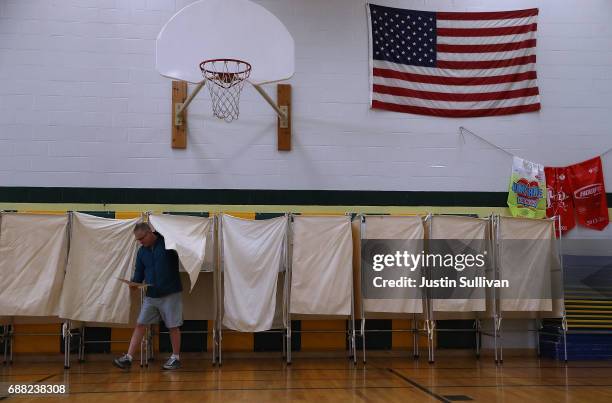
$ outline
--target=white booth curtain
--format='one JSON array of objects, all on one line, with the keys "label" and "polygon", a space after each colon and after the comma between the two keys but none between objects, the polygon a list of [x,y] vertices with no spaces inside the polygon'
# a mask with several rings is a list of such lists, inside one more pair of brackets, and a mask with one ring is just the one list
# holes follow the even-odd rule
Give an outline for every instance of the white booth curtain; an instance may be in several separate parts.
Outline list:
[{"label": "white booth curtain", "polygon": [[129,324],[132,297],[126,284],[117,279],[130,279],[133,273],[136,253],[138,246],[133,234],[134,225],[142,220],[140,218],[130,219],[116,219],[102,218],[80,213],[74,213],[72,223],[71,242],[67,268],[61,296],[59,316],[63,318],[77,321],[116,324]]},{"label": "white booth curtain", "polygon": [[256,332],[268,330],[273,327],[276,306],[277,292],[277,283],[284,256],[283,251],[286,237],[287,225],[287,217],[281,217],[265,220],[249,220],[223,215],[221,223],[222,233],[222,245],[224,308],[222,324],[231,329],[246,332]]},{"label": "white booth curtain", "polygon": [[171,249],[177,252],[181,265],[188,274],[190,286],[188,287],[191,292],[194,288],[197,280],[204,263],[207,247],[208,238],[210,234],[211,219],[202,217],[171,215],[150,215],[149,218],[150,223],[156,231],[163,235],[166,249]]},{"label": "white booth curtain", "polygon": [[[485,240],[488,238],[487,234],[489,221],[480,218],[456,216],[445,216],[435,215],[431,217],[431,232],[428,238],[442,240],[446,239],[453,240]],[[484,289],[473,289],[470,299],[434,299],[432,305],[433,311],[452,312],[477,312],[486,310],[486,297]],[[484,253],[484,250],[475,252]],[[454,251],[458,254],[462,251]]]},{"label": "white booth curtain", "polygon": [[[406,244],[414,250],[409,250],[408,253],[419,254],[423,251],[424,228],[422,218],[418,216],[410,216],[406,217],[394,216],[366,216],[365,220],[365,231],[362,235],[362,239],[386,239],[407,240],[416,241]],[[363,305],[365,312],[380,313],[423,313],[423,303],[421,297],[417,298],[413,298],[379,299],[363,299]],[[414,293],[414,290],[407,289],[407,292]]]},{"label": "white booth curtain", "polygon": [[67,256],[68,240],[68,218],[67,214],[59,215],[2,213],[0,241],[0,316],[57,316]]},{"label": "white booth curtain", "polygon": [[[538,220],[522,218],[500,217],[498,231],[499,255],[499,267],[501,279],[508,279],[511,285],[511,290],[501,289],[500,294],[501,301],[500,306],[501,311],[544,312],[553,310],[552,298],[533,298],[533,292],[526,294],[525,289],[538,290],[541,295],[551,296],[553,272],[559,271],[559,262],[556,254],[554,220]],[[516,242],[516,240],[532,240],[537,242]]]},{"label": "white booth curtain", "polygon": [[293,247],[290,302],[290,314],[338,315],[350,315],[353,285],[352,268],[352,253],[353,255],[351,221],[349,216],[326,216],[322,217],[302,216],[295,216],[293,224]]}]

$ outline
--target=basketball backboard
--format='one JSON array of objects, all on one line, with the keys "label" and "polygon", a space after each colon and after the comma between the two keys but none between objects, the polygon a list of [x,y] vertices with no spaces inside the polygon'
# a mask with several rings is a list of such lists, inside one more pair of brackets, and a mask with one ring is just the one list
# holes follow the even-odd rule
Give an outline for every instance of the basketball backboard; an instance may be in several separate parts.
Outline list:
[{"label": "basketball backboard", "polygon": [[156,41],[156,68],[161,75],[172,79],[198,83],[204,80],[199,64],[204,60],[223,58],[237,59],[249,62],[252,68],[248,81],[255,85],[276,82],[289,79],[294,73],[295,58],[293,38],[281,21],[262,6],[247,0],[199,0],[185,7],[176,13],[161,30]]}]

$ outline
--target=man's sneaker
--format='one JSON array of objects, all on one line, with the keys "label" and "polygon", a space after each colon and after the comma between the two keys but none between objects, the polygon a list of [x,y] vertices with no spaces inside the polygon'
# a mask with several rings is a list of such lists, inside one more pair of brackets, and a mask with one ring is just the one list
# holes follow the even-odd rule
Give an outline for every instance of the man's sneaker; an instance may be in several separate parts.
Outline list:
[{"label": "man's sneaker", "polygon": [[132,361],[126,354],[122,356],[113,360],[113,364],[119,368],[124,369],[128,369],[131,367]]},{"label": "man's sneaker", "polygon": [[171,356],[168,360],[163,366],[162,368],[166,370],[172,370],[179,369],[181,366],[180,360],[176,358]]}]

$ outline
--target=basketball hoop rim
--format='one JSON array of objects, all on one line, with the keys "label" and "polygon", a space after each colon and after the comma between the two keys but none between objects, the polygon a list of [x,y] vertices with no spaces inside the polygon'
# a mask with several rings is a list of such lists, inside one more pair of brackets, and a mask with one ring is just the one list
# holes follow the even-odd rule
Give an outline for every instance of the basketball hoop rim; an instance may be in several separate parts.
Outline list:
[{"label": "basketball hoop rim", "polygon": [[206,64],[218,62],[233,62],[246,65],[244,69],[236,72],[232,72],[231,74],[238,75],[245,74],[249,72],[252,68],[251,64],[245,61],[239,59],[225,58],[218,58],[216,59],[211,59],[205,60],[200,63],[200,68],[203,73],[215,74],[224,73],[220,71],[210,70],[205,67]]}]

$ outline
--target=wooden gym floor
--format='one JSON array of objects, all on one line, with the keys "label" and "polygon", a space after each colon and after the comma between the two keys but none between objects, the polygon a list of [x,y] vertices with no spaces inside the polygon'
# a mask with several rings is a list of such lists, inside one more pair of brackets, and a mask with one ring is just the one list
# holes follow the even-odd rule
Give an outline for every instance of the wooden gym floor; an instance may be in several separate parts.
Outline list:
[{"label": "wooden gym floor", "polygon": [[0,382],[69,383],[70,394],[63,396],[20,396],[0,397],[4,401],[33,401],[172,402],[208,401],[215,402],[346,402],[443,402],[464,401],[487,402],[612,402],[612,362],[571,362],[566,366],[556,361],[532,358],[507,358],[502,366],[496,367],[489,357],[478,361],[472,357],[439,357],[435,364],[429,365],[425,360],[415,361],[409,358],[385,357],[370,358],[366,366],[360,363],[355,367],[345,358],[313,358],[295,357],[292,366],[285,366],[279,358],[240,358],[226,359],[222,368],[214,368],[206,359],[183,357],[183,369],[173,372],[160,371],[161,360],[157,360],[144,369],[135,364],[129,372],[112,367],[109,356],[97,360],[73,364],[70,370],[64,371],[61,362],[27,362],[27,357],[18,358],[12,366],[0,367]]}]

